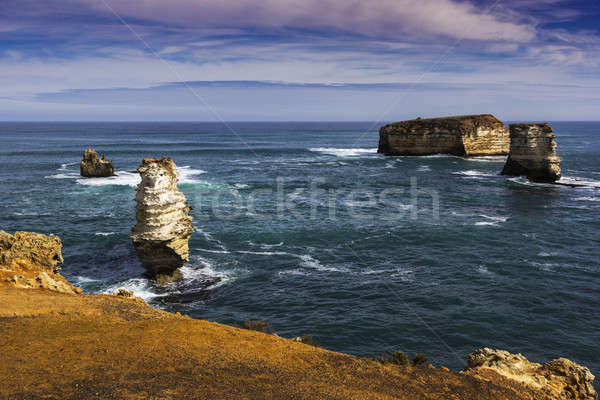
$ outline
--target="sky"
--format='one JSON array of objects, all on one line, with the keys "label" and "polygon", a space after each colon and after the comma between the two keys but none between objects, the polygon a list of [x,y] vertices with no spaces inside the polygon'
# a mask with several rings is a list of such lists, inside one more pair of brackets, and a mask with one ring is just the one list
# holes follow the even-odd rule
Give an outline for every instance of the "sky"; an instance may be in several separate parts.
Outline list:
[{"label": "sky", "polygon": [[463,114],[492,113],[501,119],[513,121],[600,120],[600,0],[130,0],[0,0],[0,121],[391,121],[411,118]]}]

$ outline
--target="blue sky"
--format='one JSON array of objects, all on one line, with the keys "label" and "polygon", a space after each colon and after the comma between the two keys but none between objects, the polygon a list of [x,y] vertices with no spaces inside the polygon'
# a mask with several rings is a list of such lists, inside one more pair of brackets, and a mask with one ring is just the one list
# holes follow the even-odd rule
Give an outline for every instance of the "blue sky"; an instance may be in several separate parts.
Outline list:
[{"label": "blue sky", "polygon": [[141,0],[0,0],[0,120],[171,120],[200,121],[231,120],[354,120],[387,121],[409,118],[470,113],[492,113],[504,120],[600,120],[600,1],[524,0],[477,1],[471,0]]}]

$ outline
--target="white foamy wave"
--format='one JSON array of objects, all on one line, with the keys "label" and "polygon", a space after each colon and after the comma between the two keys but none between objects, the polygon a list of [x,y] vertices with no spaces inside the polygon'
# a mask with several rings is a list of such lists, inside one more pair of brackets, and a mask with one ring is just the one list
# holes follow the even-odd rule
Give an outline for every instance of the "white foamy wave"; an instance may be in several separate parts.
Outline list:
[{"label": "white foamy wave", "polygon": [[75,276],[73,279],[76,283],[81,284],[91,283],[95,282],[99,282],[101,280],[82,276]]},{"label": "white foamy wave", "polygon": [[499,226],[500,223],[505,222],[507,221],[508,217],[492,216],[485,215],[483,214],[478,215],[486,219],[486,221],[479,221],[474,223],[475,226]]},{"label": "white foamy wave", "polygon": [[377,149],[353,148],[310,148],[309,150],[313,152],[317,152],[335,156],[339,157],[358,156],[373,156],[377,155]]},{"label": "white foamy wave", "polygon": [[573,199],[576,201],[589,201],[598,202],[600,201],[600,197],[580,197]]},{"label": "white foamy wave", "polygon": [[480,266],[477,268],[477,272],[484,275],[489,275],[493,274],[488,270],[488,268],[484,266]]},{"label": "white foamy wave", "polygon": [[198,169],[194,169],[189,166],[183,166],[177,168],[179,176],[179,184],[185,184],[204,183],[191,177],[207,173],[206,171]]},{"label": "white foamy wave", "polygon": [[154,287],[153,282],[148,279],[144,278],[133,278],[126,281],[111,285],[100,293],[105,294],[113,294],[117,293],[120,288],[133,292],[134,296],[139,297],[147,301],[148,301],[154,298],[166,296],[169,293],[162,294],[158,294],[153,291]]},{"label": "white foamy wave", "polygon": [[338,268],[327,266],[322,265],[319,260],[316,259],[309,255],[300,255],[299,257],[301,260],[301,266],[308,268],[314,269],[319,271],[336,272],[348,272],[347,268]]},{"label": "white foamy wave", "polygon": [[61,166],[56,170],[61,171],[65,171],[69,168],[67,167],[74,165],[79,164],[78,162],[75,162],[71,163],[67,163],[61,164]]},{"label": "white foamy wave", "polygon": [[419,172],[426,172],[431,171],[431,169],[428,165],[424,165],[417,168],[418,173]]},{"label": "white foamy wave", "polygon": [[75,179],[80,177],[80,173],[70,172],[64,172],[66,173],[55,174],[46,176],[43,178],[50,179]]},{"label": "white foamy wave", "polygon": [[286,275],[303,276],[307,276],[311,275],[310,271],[308,271],[300,269],[293,269],[291,270],[279,271],[278,274],[280,276]]},{"label": "white foamy wave", "polygon": [[210,253],[217,254],[229,254],[232,252],[225,250],[214,250],[198,248],[194,250]]},{"label": "white foamy wave", "polygon": [[95,235],[98,236],[109,236],[117,234],[117,232],[96,232]]},{"label": "white foamy wave", "polygon": [[218,281],[206,288],[207,289],[214,289],[223,285],[233,280],[234,278],[234,271],[225,271],[216,269],[210,261],[200,256],[194,256],[192,263],[197,265],[192,265],[188,264],[180,268],[183,278],[188,284],[196,280],[204,280],[207,278],[218,278]]},{"label": "white foamy wave", "polygon": [[600,181],[585,179],[587,178],[569,177],[562,177],[561,179],[556,182],[560,184],[574,185],[578,185],[583,187],[592,188],[600,188]]},{"label": "white foamy wave", "polygon": [[126,186],[136,187],[139,183],[141,179],[138,173],[136,173],[125,171],[118,171],[116,176],[106,177],[84,178],[78,177],[80,178],[75,180],[79,184],[87,186],[105,186],[109,185]]},{"label": "white foamy wave", "polygon": [[466,170],[468,171],[463,171],[453,172],[453,174],[457,175],[461,175],[468,178],[492,177],[497,176],[497,175],[474,170]]},{"label": "white foamy wave", "polygon": [[259,255],[267,256],[280,255],[285,255],[295,257],[299,257],[295,255],[290,253],[278,251],[273,252],[265,251],[260,252],[252,251],[245,251],[239,250],[241,251],[236,251],[236,253],[244,254]]},{"label": "white foamy wave", "polygon": [[[79,184],[87,186],[102,186],[111,185],[136,187],[139,183],[141,179],[137,172],[125,171],[117,171],[117,176],[90,178],[84,178],[80,176],[79,172],[71,171],[66,168],[73,163],[69,164],[63,164],[64,168],[61,166],[60,170],[65,172],[58,174],[50,175],[44,177],[50,179],[74,179]],[[206,173],[206,171],[202,170],[194,169],[189,166],[178,167],[179,179],[179,184],[186,184],[203,183],[203,182],[193,178],[195,176]]]},{"label": "white foamy wave", "polygon": [[471,157],[464,159],[468,161],[485,162],[500,162],[504,163],[506,161],[507,157],[508,156],[478,156],[474,157]]},{"label": "white foamy wave", "polygon": [[244,189],[249,187],[249,185],[241,183],[238,183],[234,184],[234,186],[236,189]]}]

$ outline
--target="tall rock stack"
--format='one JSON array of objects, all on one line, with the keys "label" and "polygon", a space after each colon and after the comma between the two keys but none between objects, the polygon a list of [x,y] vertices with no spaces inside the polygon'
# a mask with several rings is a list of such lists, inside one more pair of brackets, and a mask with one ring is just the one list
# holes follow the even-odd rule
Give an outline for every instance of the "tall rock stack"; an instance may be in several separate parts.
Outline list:
[{"label": "tall rock stack", "polygon": [[522,123],[520,124],[510,124],[510,152],[506,163],[502,171],[502,175],[525,176],[532,181],[550,183],[559,180],[561,176],[560,163],[561,159],[556,154],[556,147],[555,136],[550,125],[546,123]]},{"label": "tall rock stack", "polygon": [[114,167],[113,162],[105,159],[104,153],[100,158],[97,152],[93,149],[87,149],[83,154],[83,158],[80,164],[80,174],[85,177],[107,177],[115,175],[114,171]]},{"label": "tall rock stack", "polygon": [[409,120],[397,122],[380,127],[378,152],[387,155],[414,155],[449,154],[459,156],[474,156],[507,155],[509,150],[509,131],[503,123],[490,114],[459,116]]},{"label": "tall rock stack", "polygon": [[137,170],[141,176],[141,181],[137,188],[135,199],[137,224],[132,228],[131,238],[137,253],[144,266],[157,281],[160,286],[181,278],[181,274],[178,269],[189,259],[188,241],[193,230],[192,218],[189,214],[190,208],[183,193],[178,190],[178,176],[175,164],[171,158],[156,159],[152,158],[145,158]]}]

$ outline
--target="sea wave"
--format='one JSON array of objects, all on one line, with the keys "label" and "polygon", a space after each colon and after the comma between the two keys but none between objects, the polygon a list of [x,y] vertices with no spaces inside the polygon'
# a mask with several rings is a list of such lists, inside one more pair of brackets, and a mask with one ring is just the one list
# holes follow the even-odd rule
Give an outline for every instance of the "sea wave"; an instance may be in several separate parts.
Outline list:
[{"label": "sea wave", "polygon": [[[74,179],[79,184],[87,186],[105,186],[109,185],[122,186],[127,186],[136,187],[139,183],[141,179],[137,172],[125,171],[116,171],[117,176],[92,178],[85,178],[81,177],[79,172],[69,170],[65,167],[72,164],[63,164],[64,169],[60,168],[59,169],[62,173],[45,176],[48,179]],[[207,173],[204,170],[194,169],[189,166],[184,166],[176,168],[179,174],[179,184],[191,184],[204,183],[194,178],[195,176]]]},{"label": "sea wave", "polygon": [[507,156],[477,156],[475,157],[471,157],[465,158],[466,161],[487,162],[495,162],[502,163],[506,162]]},{"label": "sea wave", "polygon": [[309,150],[313,152],[317,152],[335,156],[339,157],[362,156],[374,156],[378,155],[377,153],[377,149],[355,148],[310,148]]},{"label": "sea wave", "polygon": [[600,188],[600,181],[594,180],[590,180],[586,178],[572,177],[564,177],[564,176],[559,180],[556,182],[560,184],[577,185],[581,185],[582,187],[593,188]]},{"label": "sea wave", "polygon": [[461,171],[453,172],[453,174],[457,175],[461,175],[467,178],[473,178],[490,177],[494,177],[498,175],[475,170],[467,170],[465,171]]}]

